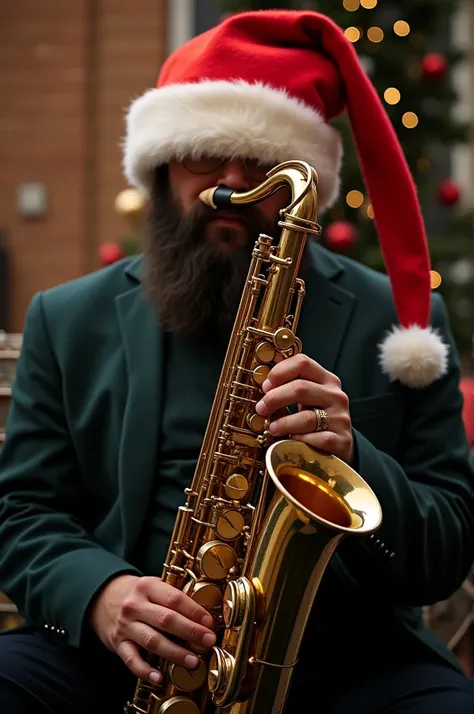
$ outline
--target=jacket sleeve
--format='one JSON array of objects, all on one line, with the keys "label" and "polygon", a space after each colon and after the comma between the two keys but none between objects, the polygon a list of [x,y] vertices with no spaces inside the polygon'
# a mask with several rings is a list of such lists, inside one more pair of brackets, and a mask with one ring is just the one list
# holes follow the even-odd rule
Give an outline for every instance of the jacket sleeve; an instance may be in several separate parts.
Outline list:
[{"label": "jacket sleeve", "polygon": [[33,299],[27,314],[21,354],[18,362],[7,426],[7,436],[0,454],[0,588],[14,601],[22,615],[33,625],[64,629],[69,643],[78,647],[88,606],[96,592],[112,577],[124,572],[139,574],[132,566],[104,548],[90,536],[79,517],[79,509],[88,506],[81,502],[80,474],[63,407],[61,376],[50,342],[43,313],[42,297],[39,293]]},{"label": "jacket sleeve", "polygon": [[383,514],[383,521],[378,532],[361,544],[355,536],[343,543],[334,567],[344,576],[350,578],[354,586],[365,589],[399,605],[424,605],[446,599],[460,586],[474,561],[474,477],[469,461],[466,435],[462,419],[462,397],[459,390],[460,369],[443,302],[439,300],[433,312],[433,322],[450,346],[449,366],[446,374],[426,389],[407,391],[403,431],[395,459],[379,450],[360,433],[354,430],[357,461],[355,468],[371,487],[379,499]]}]

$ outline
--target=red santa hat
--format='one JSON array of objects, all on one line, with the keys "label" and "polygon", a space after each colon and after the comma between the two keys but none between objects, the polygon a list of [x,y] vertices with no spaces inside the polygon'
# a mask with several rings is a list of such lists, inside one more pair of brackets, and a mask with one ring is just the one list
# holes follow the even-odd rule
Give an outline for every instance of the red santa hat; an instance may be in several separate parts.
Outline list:
[{"label": "red santa hat", "polygon": [[431,296],[429,252],[416,187],[394,130],[381,101],[361,65],[354,48],[340,28],[326,16],[312,11],[275,11],[237,13],[210,30],[190,40],[165,61],[156,86],[132,103],[128,113],[124,155],[125,174],[130,182],[148,195],[156,166],[174,160],[208,154],[226,157],[251,157],[272,165],[291,159],[305,160],[317,169],[321,210],[332,205],[338,196],[342,153],[340,136],[328,122],[347,110],[365,184],[372,204],[380,244],[391,285],[398,321],[380,344],[380,366],[392,378],[412,387],[424,387],[446,372],[448,348],[429,325]]}]

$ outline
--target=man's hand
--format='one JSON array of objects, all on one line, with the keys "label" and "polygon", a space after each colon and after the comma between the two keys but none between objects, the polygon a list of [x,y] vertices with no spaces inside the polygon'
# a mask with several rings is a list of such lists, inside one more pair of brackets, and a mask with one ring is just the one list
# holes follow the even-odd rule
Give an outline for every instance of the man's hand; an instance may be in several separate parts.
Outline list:
[{"label": "man's hand", "polygon": [[[305,355],[300,354],[281,361],[273,367],[262,387],[266,395],[256,406],[257,413],[263,416],[269,417],[278,410],[296,403],[298,407],[298,413],[280,418],[270,423],[270,432],[275,435],[288,435],[309,445],[334,455],[351,465],[353,458],[353,441],[348,397],[342,390],[339,378]],[[326,430],[317,432],[317,419],[314,408],[324,409],[330,419]]]},{"label": "man's hand", "polygon": [[211,648],[216,638],[211,629],[213,619],[209,613],[185,594],[155,577],[139,577],[131,575],[121,575],[107,584],[96,599],[91,610],[90,622],[96,634],[108,649],[117,653],[128,667],[137,677],[158,684],[161,680],[161,674],[147,663],[140,654],[141,647],[174,663],[179,664],[191,669],[198,665],[199,660],[195,653],[178,645],[167,637],[168,633],[188,643]]}]

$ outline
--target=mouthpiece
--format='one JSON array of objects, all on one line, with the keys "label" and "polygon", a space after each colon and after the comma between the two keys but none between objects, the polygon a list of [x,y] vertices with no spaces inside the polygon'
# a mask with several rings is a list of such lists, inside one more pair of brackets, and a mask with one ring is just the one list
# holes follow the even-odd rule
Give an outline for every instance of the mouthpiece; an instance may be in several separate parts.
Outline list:
[{"label": "mouthpiece", "polygon": [[233,189],[221,186],[222,187],[214,187],[210,189],[207,189],[200,193],[199,197],[202,202],[214,209],[228,208],[228,207],[232,206],[232,197],[235,192]]}]

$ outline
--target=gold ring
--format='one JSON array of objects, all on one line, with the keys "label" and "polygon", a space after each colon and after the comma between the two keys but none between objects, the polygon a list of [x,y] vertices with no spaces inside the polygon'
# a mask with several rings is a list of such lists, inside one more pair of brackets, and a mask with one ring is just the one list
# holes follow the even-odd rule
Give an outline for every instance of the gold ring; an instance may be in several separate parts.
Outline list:
[{"label": "gold ring", "polygon": [[317,423],[316,428],[316,432],[324,431],[328,429],[329,423],[329,417],[325,409],[318,408],[314,408]]}]

